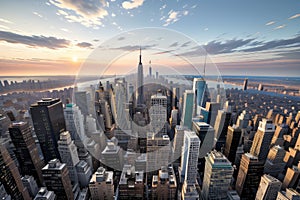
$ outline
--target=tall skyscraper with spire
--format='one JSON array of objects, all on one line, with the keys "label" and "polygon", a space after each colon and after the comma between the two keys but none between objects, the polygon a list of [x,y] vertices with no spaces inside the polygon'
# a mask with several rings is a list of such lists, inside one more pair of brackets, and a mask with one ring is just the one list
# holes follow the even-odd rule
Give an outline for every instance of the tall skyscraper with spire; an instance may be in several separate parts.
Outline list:
[{"label": "tall skyscraper with spire", "polygon": [[144,78],[143,75],[143,69],[142,60],[141,49],[140,47],[140,52],[138,68],[137,85],[137,104],[142,104],[144,103],[143,94],[144,96],[143,91],[144,93],[143,88],[143,81],[144,83],[143,78]]}]

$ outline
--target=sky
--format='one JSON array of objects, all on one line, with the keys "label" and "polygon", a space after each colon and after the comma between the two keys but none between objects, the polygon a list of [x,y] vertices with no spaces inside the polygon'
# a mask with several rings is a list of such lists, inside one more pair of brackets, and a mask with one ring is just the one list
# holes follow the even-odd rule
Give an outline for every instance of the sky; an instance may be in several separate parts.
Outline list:
[{"label": "sky", "polygon": [[135,69],[138,63],[139,47],[142,47],[144,67],[151,65],[154,69],[163,73],[170,73],[171,68],[173,72],[194,74],[193,68],[198,67],[200,73],[207,57],[207,71],[213,74],[217,71],[223,75],[300,76],[300,1],[292,0],[253,0],[249,1],[231,0],[109,0],[32,0],[21,1],[11,0],[0,0],[0,76],[59,75],[77,75],[83,71],[87,74],[104,73],[110,74],[127,73]]}]

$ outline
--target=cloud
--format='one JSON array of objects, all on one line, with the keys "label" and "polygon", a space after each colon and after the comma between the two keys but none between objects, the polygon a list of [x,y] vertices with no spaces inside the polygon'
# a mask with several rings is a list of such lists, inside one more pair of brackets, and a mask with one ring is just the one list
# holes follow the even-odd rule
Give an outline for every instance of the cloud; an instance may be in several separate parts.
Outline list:
[{"label": "cloud", "polygon": [[255,40],[253,39],[232,39],[221,42],[223,41],[218,41],[214,40],[201,47],[201,46],[194,47],[189,51],[183,52],[185,53],[178,54],[178,56],[186,56],[193,57],[201,55],[205,55],[207,51],[207,53],[213,55],[219,54],[232,53],[236,51],[238,51],[236,50],[243,47],[246,45],[250,44]]},{"label": "cloud", "polygon": [[174,50],[165,50],[167,51],[162,51],[151,54],[153,55],[158,55],[170,53],[174,52]]},{"label": "cloud", "polygon": [[87,42],[79,42],[81,43],[77,43],[76,46],[83,48],[92,48],[92,44]]},{"label": "cloud", "polygon": [[180,46],[182,47],[186,47],[190,45],[188,44],[192,43],[189,41],[184,43]]},{"label": "cloud", "polygon": [[278,26],[273,29],[276,30],[281,29],[287,26],[284,24],[279,26]]},{"label": "cloud", "polygon": [[14,23],[10,21],[2,18],[0,18],[0,22],[2,22],[7,24],[11,24]]},{"label": "cloud", "polygon": [[268,26],[276,23],[274,22],[276,21],[271,21],[267,23],[264,25]]},{"label": "cloud", "polygon": [[50,0],[50,3],[61,9],[65,9],[63,10],[58,10],[59,14],[63,15],[65,19],[69,22],[77,22],[87,27],[97,27],[103,23],[101,22],[104,17],[108,15],[108,13],[106,9],[105,9],[108,5],[105,0],[100,0],[102,1],[96,0],[81,1],[77,0]]},{"label": "cloud", "polygon": [[292,16],[289,18],[288,17],[289,20],[294,19],[300,17],[300,13],[298,14],[296,14]]},{"label": "cloud", "polygon": [[167,5],[165,3],[163,6],[158,9],[162,10],[165,9]]},{"label": "cloud", "polygon": [[36,12],[33,12],[33,14],[41,18],[44,17],[42,15]]},{"label": "cloud", "polygon": [[263,42],[261,46],[250,48],[243,50],[245,52],[252,52],[268,50],[272,50],[276,48],[294,47],[299,47],[300,45],[300,35],[298,35],[293,38],[277,40],[273,40],[268,42]]},{"label": "cloud", "polygon": [[125,1],[122,3],[122,7],[125,9],[133,9],[143,5],[144,1],[145,0],[131,0],[129,1]]},{"label": "cloud", "polygon": [[204,31],[208,31],[210,29],[206,28],[205,27]]},{"label": "cloud", "polygon": [[114,17],[117,15],[113,13],[112,12],[111,16]]},{"label": "cloud", "polygon": [[125,39],[125,37],[119,37],[118,40],[120,41]]},{"label": "cloud", "polygon": [[162,26],[168,26],[170,24],[174,23],[179,20],[179,12],[177,12],[172,10],[167,14],[169,15],[167,19],[165,20],[165,24]]},{"label": "cloud", "polygon": [[61,39],[54,37],[39,36],[33,35],[32,36],[22,35],[15,33],[10,32],[0,31],[0,41],[4,41],[10,43],[17,43],[22,44],[33,47],[43,47],[51,49],[65,48],[69,46],[70,42],[70,41],[65,39]]},{"label": "cloud", "polygon": [[65,32],[70,33],[70,31],[69,30],[65,28],[63,28],[59,29]]},{"label": "cloud", "polygon": [[178,46],[178,42],[176,42],[172,44],[168,47],[177,47]]},{"label": "cloud", "polygon": [[130,51],[132,51],[139,50],[141,48],[143,49],[141,50],[148,49],[149,49],[153,47],[157,46],[157,44],[154,44],[150,45],[145,45],[141,46],[137,45],[128,45],[114,48],[110,48],[110,49],[115,50]]}]

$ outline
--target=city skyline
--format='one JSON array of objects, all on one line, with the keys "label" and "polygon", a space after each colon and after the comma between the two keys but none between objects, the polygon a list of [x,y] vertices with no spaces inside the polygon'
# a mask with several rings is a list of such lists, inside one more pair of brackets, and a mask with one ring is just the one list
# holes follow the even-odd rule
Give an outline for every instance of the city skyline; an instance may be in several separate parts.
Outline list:
[{"label": "city skyline", "polygon": [[[274,1],[237,2],[233,1],[220,2],[190,1],[159,1],[155,2],[148,0],[116,1],[92,1],[50,0],[48,1],[29,1],[23,2],[3,1],[0,10],[0,47],[6,51],[1,53],[0,62],[0,68],[3,76],[24,75],[77,75],[81,64],[100,46],[111,38],[126,34],[126,32],[145,27],[151,27],[168,31],[174,31],[191,39],[188,41],[170,39],[156,42],[164,46],[160,54],[161,63],[155,61],[153,49],[155,44],[138,37],[135,42],[125,37],[114,38],[119,42],[115,46],[124,51],[130,52],[126,58],[119,60],[123,63],[117,69],[136,64],[137,47],[142,46],[144,63],[153,60],[152,65],[154,70],[161,67],[160,65],[174,67],[175,63],[170,62],[176,55],[178,49],[182,50],[181,55],[188,60],[199,56],[203,50],[207,51],[211,62],[216,64],[222,75],[242,75],[299,76],[299,67],[300,41],[299,30],[300,14],[298,8],[300,3],[295,1],[284,2]],[[186,67],[185,63],[178,63],[175,68],[183,71]],[[199,51],[199,46],[204,47]],[[115,69],[110,73],[116,73]],[[148,68],[148,64],[144,67]]]}]

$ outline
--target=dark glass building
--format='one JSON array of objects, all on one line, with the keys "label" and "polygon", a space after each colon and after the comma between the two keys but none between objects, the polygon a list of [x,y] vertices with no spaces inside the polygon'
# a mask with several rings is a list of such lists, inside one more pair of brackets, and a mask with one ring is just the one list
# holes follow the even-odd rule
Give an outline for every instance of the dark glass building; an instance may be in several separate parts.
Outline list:
[{"label": "dark glass building", "polygon": [[31,105],[30,109],[35,132],[40,143],[41,148],[44,156],[44,159],[46,163],[55,158],[61,159],[57,147],[57,142],[59,138],[60,133],[66,129],[65,124],[62,102],[58,98],[54,99],[50,98],[45,98],[32,105]]},{"label": "dark glass building", "polygon": [[10,195],[12,199],[24,200],[31,199],[29,195],[28,190],[24,186],[21,180],[21,177],[17,167],[15,163],[10,156],[6,148],[3,144],[4,143],[0,138],[0,181],[3,185],[5,189],[6,192]]},{"label": "dark glass building", "polygon": [[44,163],[39,156],[38,149],[33,138],[32,133],[31,127],[25,122],[17,122],[19,123],[14,123],[9,127],[9,131],[11,139],[16,149],[15,153],[19,163],[20,163],[21,168],[20,166],[21,173],[23,176],[28,175],[32,175],[38,182],[40,186],[43,182],[42,173],[42,168],[44,167]]}]

